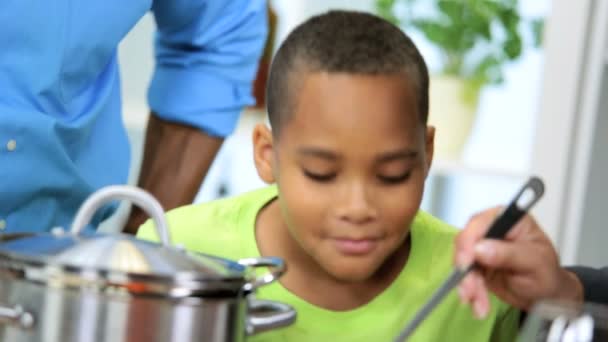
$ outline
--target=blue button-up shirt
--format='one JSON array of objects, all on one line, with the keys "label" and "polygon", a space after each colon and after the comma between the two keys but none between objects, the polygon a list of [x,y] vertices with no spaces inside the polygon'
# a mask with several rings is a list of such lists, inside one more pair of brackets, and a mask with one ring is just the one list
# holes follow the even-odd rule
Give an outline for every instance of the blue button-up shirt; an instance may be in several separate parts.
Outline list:
[{"label": "blue button-up shirt", "polygon": [[[156,40],[156,67],[149,90],[148,100],[152,110],[165,119],[198,127],[212,135],[225,136],[233,130],[240,111],[245,105],[252,103],[251,86],[266,36],[266,3],[262,0],[108,0],[88,1],[66,0],[2,0],[0,4],[0,229],[7,231],[42,231],[57,226],[68,227],[80,204],[97,188],[126,182],[129,168],[129,146],[121,115],[120,83],[117,59],[117,45],[142,16],[151,9],[154,14],[158,29]],[[114,208],[109,206],[98,212],[93,221],[93,226],[109,215]]]}]

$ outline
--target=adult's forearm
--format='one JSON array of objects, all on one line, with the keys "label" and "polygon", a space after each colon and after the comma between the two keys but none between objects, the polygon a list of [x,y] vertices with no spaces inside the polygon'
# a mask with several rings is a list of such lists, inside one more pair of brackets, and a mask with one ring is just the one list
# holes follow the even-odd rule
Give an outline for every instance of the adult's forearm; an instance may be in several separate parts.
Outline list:
[{"label": "adult's forearm", "polygon": [[[165,210],[169,210],[192,202],[223,141],[223,138],[213,137],[194,127],[166,121],[151,113],[147,126],[143,157],[139,177],[138,186],[148,191],[159,200]],[[135,234],[139,226],[147,219],[147,215],[138,208],[133,207],[125,228],[125,232]]]}]

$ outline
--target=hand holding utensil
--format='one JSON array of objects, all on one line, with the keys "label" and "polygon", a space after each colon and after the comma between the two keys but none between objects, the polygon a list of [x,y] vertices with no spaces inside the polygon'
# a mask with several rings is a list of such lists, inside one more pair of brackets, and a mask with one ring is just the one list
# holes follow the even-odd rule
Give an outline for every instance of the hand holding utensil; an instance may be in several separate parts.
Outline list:
[{"label": "hand holding utensil", "polygon": [[[527,212],[542,196],[544,192],[544,186],[542,181],[536,177],[531,177],[521,189],[512,201],[502,212],[491,225],[485,237],[495,239],[503,239],[508,232]],[[395,342],[402,342],[406,340],[426,317],[442,300],[469,272],[478,266],[475,263],[464,267],[456,267],[447,279],[432,296],[431,298],[414,317],[395,340]]]}]

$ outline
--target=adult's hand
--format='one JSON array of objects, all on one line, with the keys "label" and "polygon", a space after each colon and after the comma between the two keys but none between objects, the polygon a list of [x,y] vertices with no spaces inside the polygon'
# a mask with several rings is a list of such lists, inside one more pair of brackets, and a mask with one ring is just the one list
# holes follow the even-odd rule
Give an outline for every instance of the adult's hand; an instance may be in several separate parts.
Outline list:
[{"label": "adult's hand", "polygon": [[499,215],[501,208],[492,208],[484,211],[472,217],[465,227],[458,235],[455,241],[455,261],[458,266],[463,267],[475,262],[481,266],[468,275],[460,284],[459,293],[461,300],[472,305],[475,315],[480,318],[485,317],[489,311],[488,289],[504,301],[522,310],[528,310],[536,301],[544,299],[558,299],[583,301],[583,287],[575,275],[560,266],[557,253],[550,240],[532,217],[526,214],[509,232],[503,241],[483,238],[493,220]]}]

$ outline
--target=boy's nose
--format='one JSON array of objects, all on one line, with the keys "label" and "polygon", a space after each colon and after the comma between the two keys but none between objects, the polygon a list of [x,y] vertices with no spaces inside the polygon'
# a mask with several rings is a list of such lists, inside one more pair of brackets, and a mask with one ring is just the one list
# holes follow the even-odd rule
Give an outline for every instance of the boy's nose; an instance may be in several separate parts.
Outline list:
[{"label": "boy's nose", "polygon": [[370,221],[374,220],[377,214],[376,210],[364,185],[352,185],[343,190],[343,195],[336,199],[337,201],[338,214],[341,220],[349,221],[349,223],[360,224],[368,223]]}]

